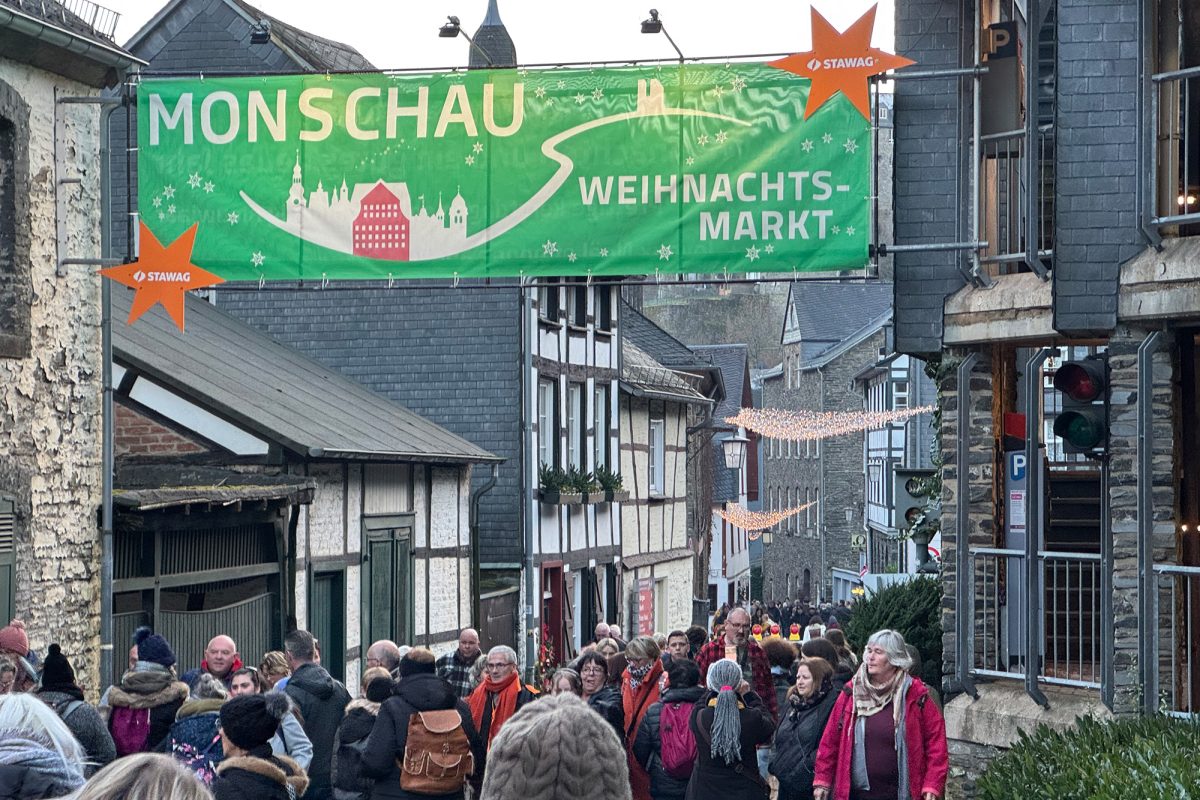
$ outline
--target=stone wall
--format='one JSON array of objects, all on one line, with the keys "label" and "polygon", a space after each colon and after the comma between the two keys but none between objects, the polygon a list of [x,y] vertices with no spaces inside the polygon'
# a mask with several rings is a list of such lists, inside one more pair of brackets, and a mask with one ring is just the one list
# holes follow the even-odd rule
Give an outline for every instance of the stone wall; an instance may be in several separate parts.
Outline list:
[{"label": "stone wall", "polygon": [[[98,509],[101,502],[101,422],[100,279],[92,267],[71,267],[67,276],[57,276],[54,140],[55,90],[64,95],[94,94],[91,88],[0,58],[0,117],[9,117],[24,153],[25,180],[16,188],[28,213],[17,222],[28,234],[12,238],[17,262],[29,265],[14,291],[28,299],[28,349],[0,355],[0,492],[17,501],[15,609],[26,623],[32,648],[44,654],[49,643],[57,641],[73,662],[82,682],[94,687],[97,683],[99,631]],[[61,188],[67,195],[63,257],[100,257],[99,115],[93,106],[71,106],[60,109],[64,145],[73,152],[66,177],[79,177],[82,183]],[[11,120],[24,105],[28,120]]]}]

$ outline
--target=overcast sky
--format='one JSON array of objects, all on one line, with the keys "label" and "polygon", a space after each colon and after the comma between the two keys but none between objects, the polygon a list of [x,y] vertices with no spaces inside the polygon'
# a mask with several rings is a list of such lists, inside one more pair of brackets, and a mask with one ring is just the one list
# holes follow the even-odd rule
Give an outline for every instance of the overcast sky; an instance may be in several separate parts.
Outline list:
[{"label": "overcast sky", "polygon": [[[667,30],[687,57],[718,57],[805,51],[811,47],[810,8],[814,7],[842,30],[873,5],[871,0],[694,0],[606,0],[590,3],[579,0],[499,0],[499,10],[523,64],[670,58],[676,55],[663,35],[641,35],[639,24],[652,6],[658,9]],[[466,64],[468,44],[464,39],[439,39],[436,31],[450,13],[459,17],[466,32],[473,33],[486,13],[487,0],[320,0],[250,0],[259,9],[302,29],[352,45],[379,68],[439,68]],[[165,4],[164,0],[98,0],[122,15],[116,37],[123,45]],[[893,51],[894,0],[880,0],[873,45]]]}]

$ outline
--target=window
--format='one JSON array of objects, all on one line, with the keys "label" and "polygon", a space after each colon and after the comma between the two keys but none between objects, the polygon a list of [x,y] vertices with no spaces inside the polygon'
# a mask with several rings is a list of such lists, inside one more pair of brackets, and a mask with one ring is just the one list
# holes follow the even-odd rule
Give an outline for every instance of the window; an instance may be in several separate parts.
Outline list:
[{"label": "window", "polygon": [[597,383],[594,392],[593,424],[594,428],[594,468],[609,467],[610,427],[609,385]]},{"label": "window", "polygon": [[654,609],[655,631],[666,631],[671,629],[668,623],[668,605],[667,582],[667,578],[663,578],[655,580]]},{"label": "window", "polygon": [[820,508],[820,491],[819,487],[813,488],[813,504],[812,508],[813,512],[813,518],[815,529],[814,534],[819,533],[820,523],[821,525]]},{"label": "window", "polygon": [[586,437],[584,397],[584,385],[579,383],[568,383],[567,430],[567,443],[568,465],[581,470],[585,468],[583,457],[585,450]]},{"label": "window", "polygon": [[598,330],[611,331],[613,327],[613,286],[602,284],[596,287],[596,321],[595,326]]},{"label": "window", "polygon": [[[29,230],[27,202],[24,198],[28,190],[22,155],[26,149],[23,135],[24,127],[0,116],[0,358],[24,358],[30,353]],[[18,120],[27,116],[27,111],[13,92]],[[6,99],[9,95],[0,81],[0,99]]]},{"label": "window", "polygon": [[812,492],[811,488],[805,488],[805,527],[811,527],[813,518],[812,497]]},{"label": "window", "polygon": [[587,323],[588,302],[589,288],[584,278],[578,278],[571,290],[572,296],[571,323],[578,327],[586,327]]},{"label": "window", "polygon": [[665,419],[651,419],[649,425],[649,464],[648,468],[649,480],[649,492],[651,496],[661,497],[665,495]]},{"label": "window", "polygon": [[540,318],[557,324],[559,320],[559,295],[558,278],[545,278],[541,280],[544,285],[538,287],[538,314]]},{"label": "window", "polygon": [[540,380],[538,386],[538,451],[539,463],[552,467],[557,466],[557,444],[558,440],[557,413],[557,386],[555,382],[547,380]]},{"label": "window", "polygon": [[799,388],[801,375],[801,364],[799,354],[792,359],[792,376],[791,380],[792,388]]},{"label": "window", "polygon": [[904,410],[909,408],[909,384],[907,380],[894,381],[893,388],[893,408],[897,410]]},{"label": "window", "polygon": [[785,356],[783,367],[783,375],[785,383],[785,389],[792,389],[791,380],[791,356]]},{"label": "window", "polygon": [[363,595],[363,640],[372,642],[387,639],[394,641],[411,641],[413,632],[412,540],[413,517],[407,515],[390,517],[364,517],[363,567],[365,584]]}]

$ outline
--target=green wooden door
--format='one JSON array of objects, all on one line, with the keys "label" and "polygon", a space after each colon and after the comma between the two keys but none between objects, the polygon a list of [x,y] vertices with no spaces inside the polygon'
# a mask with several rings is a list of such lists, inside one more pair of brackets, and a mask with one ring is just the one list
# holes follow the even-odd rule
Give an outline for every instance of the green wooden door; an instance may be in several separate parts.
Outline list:
[{"label": "green wooden door", "polygon": [[364,519],[363,568],[364,579],[363,602],[364,651],[371,643],[384,639],[391,640],[401,645],[413,644],[413,602],[412,525],[411,517],[382,517]]},{"label": "green wooden door", "polygon": [[341,571],[319,572],[314,574],[309,595],[310,621],[310,631],[319,642],[323,666],[337,679],[345,680],[345,652],[346,648],[345,625],[345,573]]}]

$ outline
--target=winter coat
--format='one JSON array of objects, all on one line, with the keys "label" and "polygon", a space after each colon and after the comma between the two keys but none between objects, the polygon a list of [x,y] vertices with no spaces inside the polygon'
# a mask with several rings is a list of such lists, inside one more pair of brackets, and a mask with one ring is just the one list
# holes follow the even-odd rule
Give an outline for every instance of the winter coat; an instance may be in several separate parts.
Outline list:
[{"label": "winter coat", "polygon": [[811,797],[817,751],[834,705],[839,694],[839,690],[831,689],[813,704],[794,704],[785,701],[781,720],[774,739],[774,752],[769,771],[779,779],[781,793],[788,796]]},{"label": "winter coat", "polygon": [[[483,774],[486,746],[477,731],[468,706],[445,681],[433,674],[408,675],[396,686],[395,695],[382,703],[362,757],[362,772],[366,777],[376,779],[371,794],[372,800],[421,800],[431,796],[407,792],[401,788],[401,778],[397,760],[404,757],[410,718],[413,712],[456,709],[461,717],[463,729],[468,738],[474,759],[474,772],[472,780],[477,782]],[[446,800],[456,800],[463,797],[463,791],[440,796]]]},{"label": "winter coat", "polygon": [[37,697],[54,709],[86,752],[88,764],[85,765],[84,774],[87,778],[116,758],[115,745],[99,712],[92,706],[82,700],[82,692],[77,696],[71,693],[57,691],[41,690],[36,693]]},{"label": "winter coat", "polygon": [[771,674],[776,703],[777,714],[781,716],[787,708],[787,694],[795,682],[794,674],[777,666],[771,666]]},{"label": "winter coat", "polygon": [[620,740],[624,741],[625,733],[623,705],[620,691],[614,686],[606,685],[587,699],[586,704],[612,725]]},{"label": "winter coat", "polygon": [[119,686],[111,687],[107,694],[107,704],[99,709],[111,732],[111,712],[113,708],[149,709],[149,728],[144,751],[156,751],[167,736],[179,709],[190,693],[187,685],[175,679],[174,674],[164,669],[135,670],[125,673]]},{"label": "winter coat", "polygon": [[[752,690],[759,695],[774,720],[778,713],[770,664],[765,652],[756,640],[750,639],[747,643],[747,658],[751,668],[752,678],[750,682]],[[725,640],[717,639],[706,644],[697,656],[697,664],[700,669],[701,686],[705,681],[709,667],[715,662],[725,658]]]},{"label": "winter coat", "polygon": [[374,782],[362,774],[362,757],[370,734],[374,727],[378,715],[380,704],[361,698],[352,701],[347,708],[346,714],[339,726],[335,740],[334,758],[332,768],[333,797],[337,800],[367,800],[370,796]]},{"label": "winter coat", "polygon": [[85,782],[81,766],[69,763],[53,749],[49,739],[26,730],[0,730],[0,799],[5,800],[37,800],[62,797],[79,788]]},{"label": "winter coat", "polygon": [[172,755],[198,773],[206,775],[206,782],[210,780],[223,756],[223,747],[219,733],[219,715],[223,700],[216,699],[186,701],[177,712],[176,720],[159,749]]},{"label": "winter coat", "polygon": [[304,770],[290,758],[271,754],[267,745],[252,751],[250,755],[226,758],[217,768],[218,777],[212,784],[213,800],[294,800],[288,789],[289,785],[294,789],[294,798],[299,798],[310,785]]},{"label": "winter coat", "polygon": [[286,714],[280,723],[277,734],[270,740],[272,752],[277,755],[285,755],[295,761],[307,772],[313,759],[313,746],[293,709],[293,713]]},{"label": "winter coat", "polygon": [[[920,678],[913,678],[905,697],[903,714],[910,794],[914,800],[919,800],[926,791],[939,797],[943,797],[948,770],[948,753],[944,719]],[[831,800],[849,800],[851,789],[851,777],[855,723],[857,718],[851,690],[848,684],[840,690],[817,753],[814,787],[833,787]]]},{"label": "winter coat", "polygon": [[331,776],[334,738],[346,708],[351,698],[344,685],[330,676],[324,668],[314,663],[305,663],[294,671],[284,691],[299,708],[305,732],[312,743],[313,755],[308,776],[310,783],[310,800],[323,800],[331,796]]},{"label": "winter coat", "polygon": [[704,694],[704,688],[697,686],[692,687],[669,688],[660,701],[654,703],[647,711],[638,729],[633,747],[634,756],[650,775],[650,794],[656,800],[683,798],[686,792],[688,781],[674,778],[666,771],[661,759],[662,740],[660,723],[663,704],[683,703],[692,707]]},{"label": "winter coat", "polygon": [[765,800],[769,795],[767,784],[760,776],[757,758],[757,746],[769,743],[775,730],[772,716],[757,693],[749,691],[741,698],[743,706],[740,711],[741,737],[741,760],[729,767],[722,759],[714,759],[711,750],[711,729],[714,710],[709,704],[717,695],[710,691],[705,693],[693,710],[690,723],[697,745],[697,762],[687,789],[686,800]]}]

